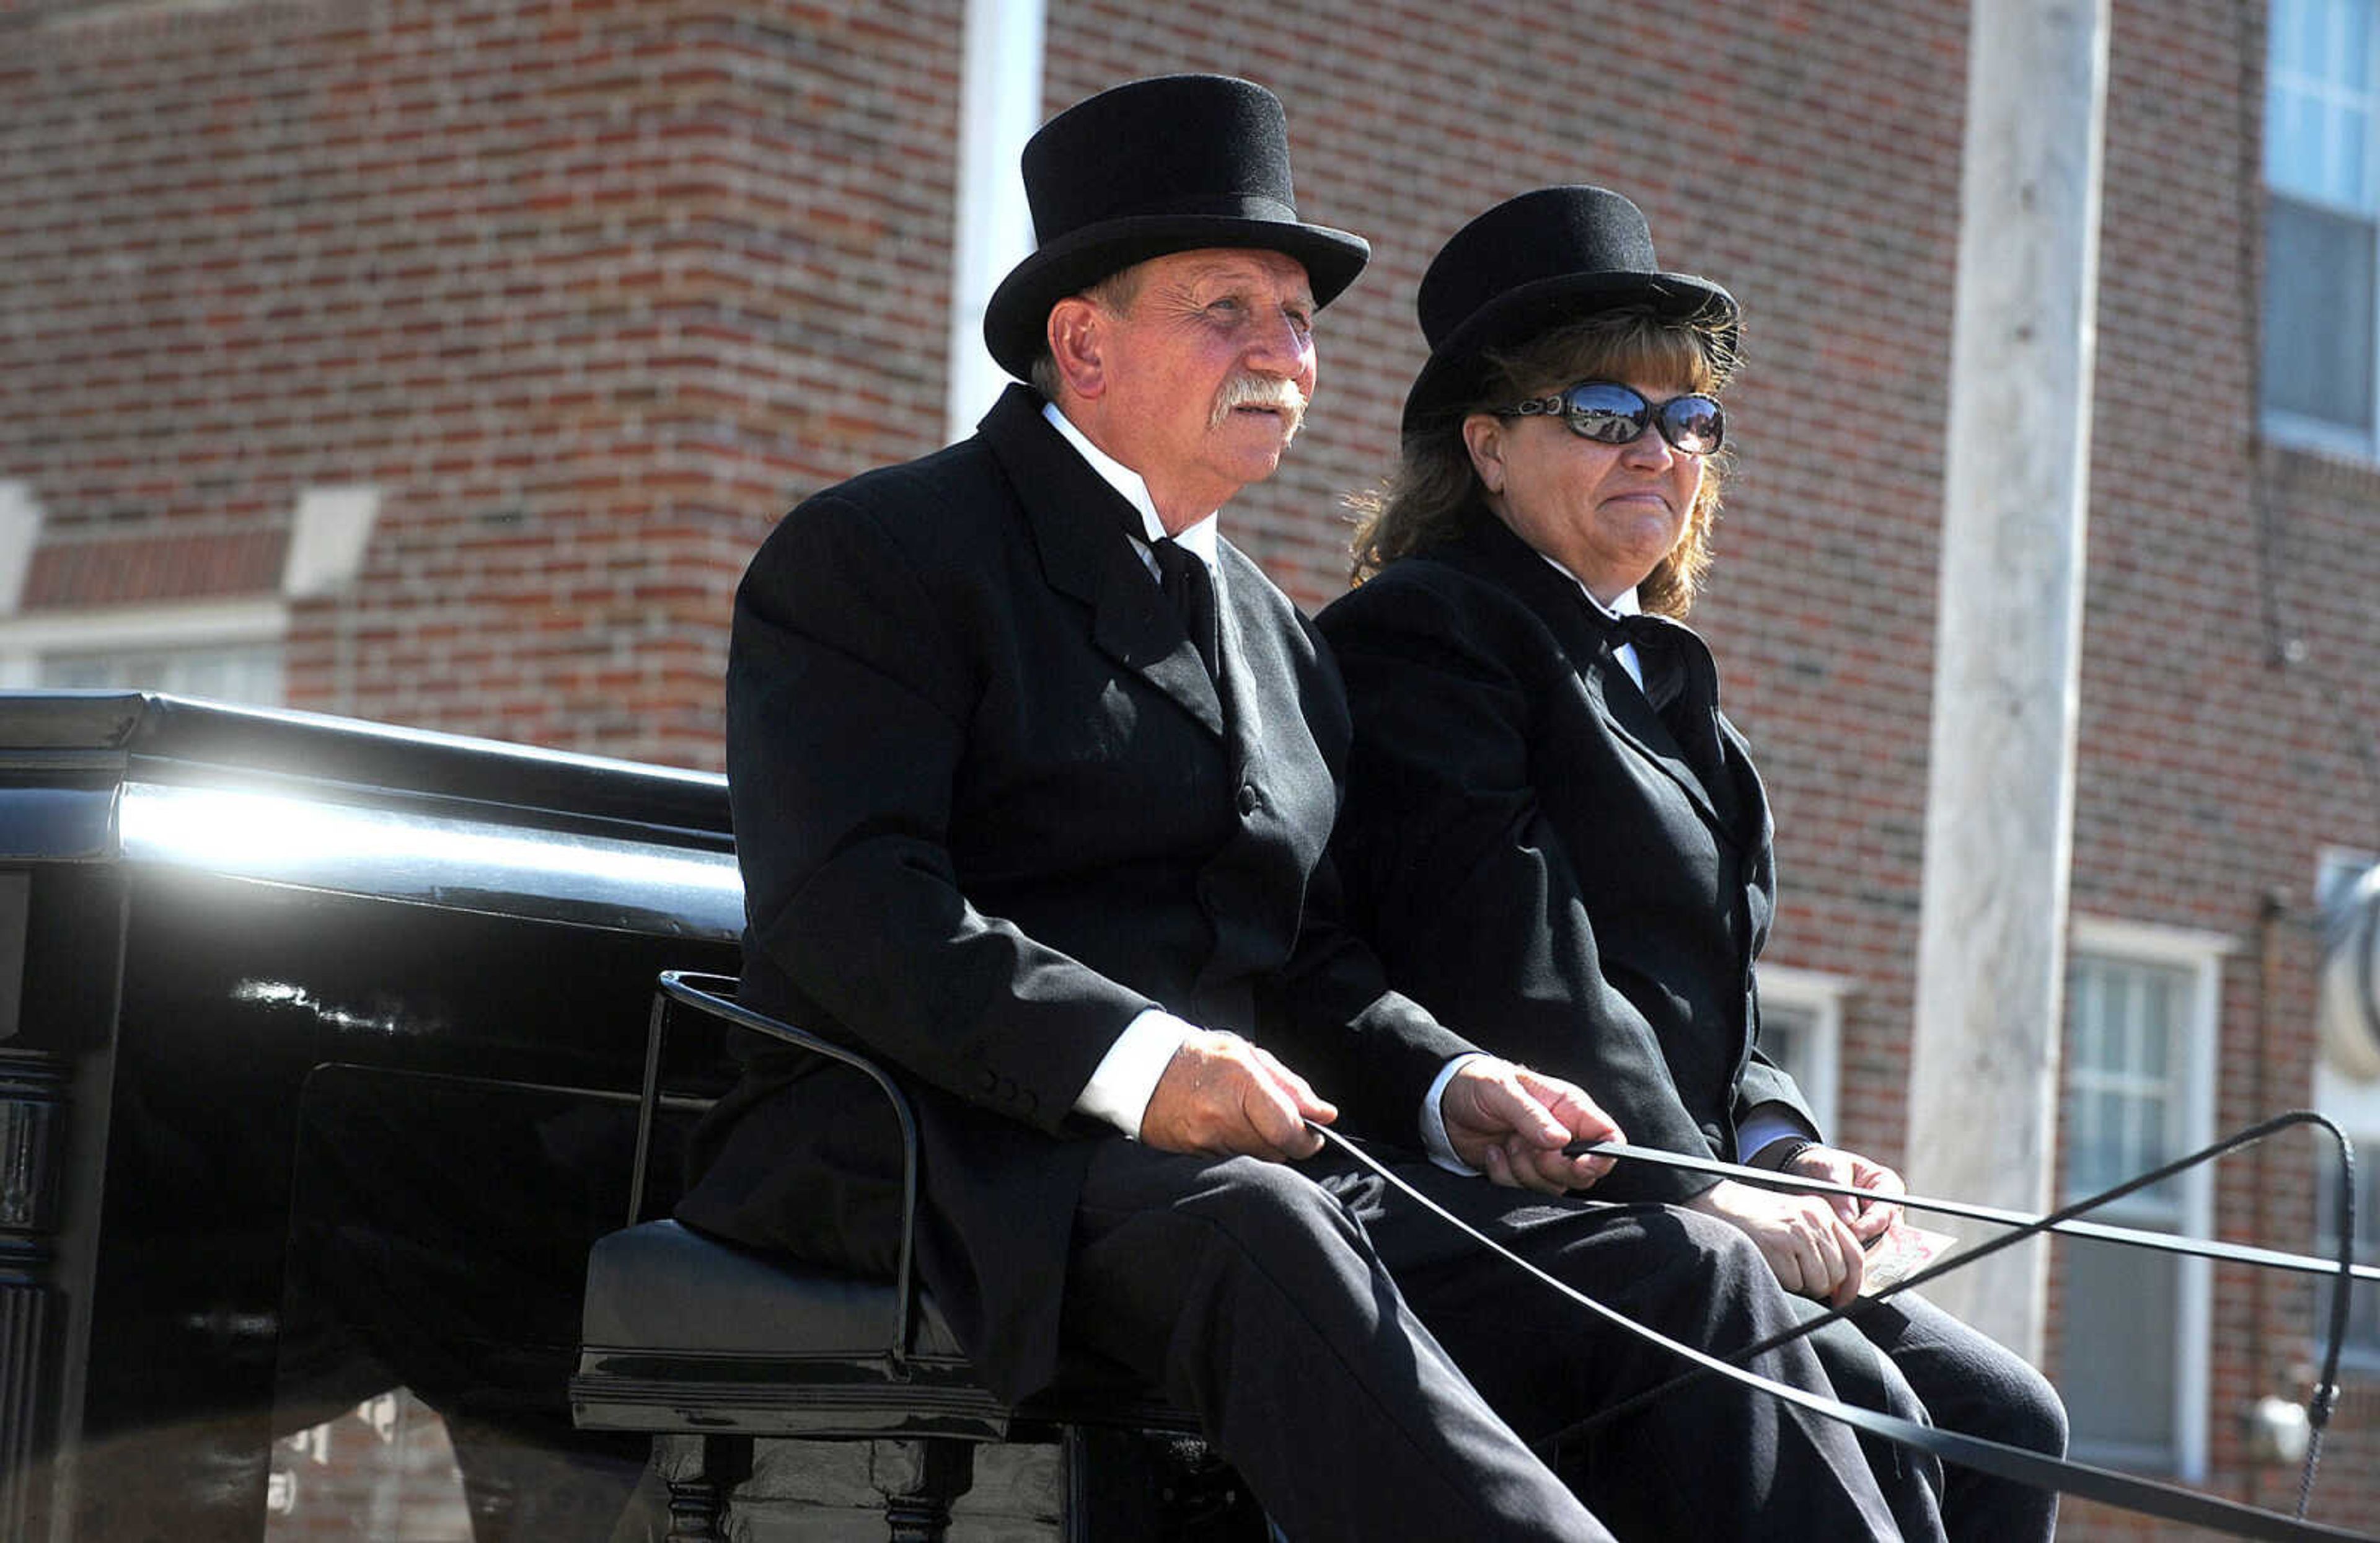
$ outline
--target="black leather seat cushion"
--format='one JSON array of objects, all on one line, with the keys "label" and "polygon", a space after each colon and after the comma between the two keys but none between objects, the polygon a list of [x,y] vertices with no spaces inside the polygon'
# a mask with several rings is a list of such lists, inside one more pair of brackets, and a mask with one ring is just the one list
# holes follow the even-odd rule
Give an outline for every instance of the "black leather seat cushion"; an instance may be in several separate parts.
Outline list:
[{"label": "black leather seat cushion", "polygon": [[[661,1219],[616,1232],[600,1239],[590,1254],[582,1321],[583,1344],[666,1355],[678,1352],[769,1358],[882,1355],[890,1348],[894,1331],[896,1296],[891,1282],[856,1279],[783,1256],[754,1252],[692,1232],[674,1221]],[[914,1353],[920,1357],[963,1359],[963,1353],[938,1311],[922,1294]]]}]

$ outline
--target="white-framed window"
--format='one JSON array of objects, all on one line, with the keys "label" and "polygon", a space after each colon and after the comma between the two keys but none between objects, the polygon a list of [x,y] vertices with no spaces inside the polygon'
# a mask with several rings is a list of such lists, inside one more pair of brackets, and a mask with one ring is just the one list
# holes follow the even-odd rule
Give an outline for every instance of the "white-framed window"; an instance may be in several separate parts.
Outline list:
[{"label": "white-framed window", "polygon": [[[2070,1204],[2211,1141],[2221,959],[2234,941],[2218,934],[2077,917],[2069,949],[2063,1087],[2068,1147],[2062,1199]],[[2062,1239],[2061,1356],[2059,1384],[2069,1407],[2073,1452],[2089,1461],[2196,1479],[2205,1473],[2210,1304],[2207,1263],[2088,1240]],[[2130,1227],[2204,1236],[2211,1233],[2212,1173],[2203,1164],[2095,1211],[2093,1219]]]},{"label": "white-framed window", "polygon": [[[2380,1143],[2380,1116],[2369,1109],[2350,1112],[2329,1100],[2318,1100],[2319,1106],[2345,1129],[2359,1157],[2354,1171],[2356,1245],[2352,1256],[2359,1264],[2380,1265],[2380,1243],[2374,1240],[2374,1221],[2380,1209],[2380,1174],[2371,1157]],[[2368,1376],[2380,1370],[2380,1285],[2366,1282],[2351,1287],[2347,1328],[2340,1360]],[[2314,1193],[2317,1215],[2313,1252],[2327,1261],[2336,1257],[2338,1235],[2334,1221],[2339,1175],[2333,1152],[2326,1141],[2316,1149]],[[2312,1298],[2313,1316],[2308,1327],[2310,1347],[2327,1343],[2334,1282],[2319,1282]]]},{"label": "white-framed window", "polygon": [[[2355,1257],[2359,1263],[2380,1264],[2380,1080],[2353,1075],[2327,1054],[2317,1058],[2313,1084],[2313,1104],[2344,1130],[2356,1149]],[[2341,1359],[2365,1373],[2380,1371],[2380,1285],[2361,1282],[2351,1290],[2349,1324]],[[2378,853],[2328,845],[2318,854],[2314,894],[2317,905],[2325,910],[2380,857]],[[2339,1177],[2335,1157],[2326,1141],[2316,1147],[2314,1252],[2326,1259],[2334,1256],[2338,1239],[2333,1221]],[[2309,1336],[2316,1345],[2327,1338],[2331,1287],[2325,1282],[2313,1292]]]},{"label": "white-framed window", "polygon": [[2375,307],[2375,275],[2380,275],[2380,0],[2270,0],[2265,121],[2265,284],[2263,311],[2262,410],[2265,430],[2277,438],[2367,458],[2380,458],[2380,307]]},{"label": "white-framed window", "polygon": [[1840,1049],[1843,1000],[1852,983],[1842,977],[1787,966],[1762,966],[1759,970],[1761,1050],[1794,1079],[1816,1119],[1821,1135],[1831,1141],[1839,1138]]},{"label": "white-framed window", "polygon": [[284,662],[287,602],[273,598],[101,607],[0,619],[0,686],[18,687],[88,687],[152,690],[257,706],[281,706],[285,699]]},{"label": "white-framed window", "polygon": [[285,641],[293,601],[341,596],[359,573],[379,513],[381,492],[370,485],[321,485],[303,490],[294,509],[278,586],[273,592],[223,598],[101,605],[56,605],[21,611],[22,589],[42,531],[42,511],[30,488],[19,480],[0,480],[0,686],[150,690],[254,706],[279,706],[286,703]]}]

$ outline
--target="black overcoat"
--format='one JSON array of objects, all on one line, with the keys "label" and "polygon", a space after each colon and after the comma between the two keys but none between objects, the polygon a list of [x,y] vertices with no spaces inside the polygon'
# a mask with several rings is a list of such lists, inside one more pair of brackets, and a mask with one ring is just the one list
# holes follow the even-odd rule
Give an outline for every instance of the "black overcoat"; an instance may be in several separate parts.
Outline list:
[{"label": "black overcoat", "polygon": [[[1327,609],[1318,621],[1343,669],[1357,729],[1336,853],[1354,923],[1368,933],[1396,985],[1490,1050],[1581,1084],[1637,1143],[1734,1160],[1736,1124],[1754,1105],[1775,1100],[1811,1118],[1793,1081],[1758,1051],[1755,959],[1770,928],[1775,893],[1769,808],[1742,735],[1718,713],[1715,681],[1701,699],[1724,747],[1727,784],[1715,795],[1611,651],[1606,626],[1581,590],[1483,507],[1456,540],[1396,562]],[[1624,1163],[1598,1186],[1597,1198],[1684,1199],[1713,1180]]]},{"label": "black overcoat", "polygon": [[[1339,678],[1308,624],[1242,553],[1221,544],[1223,662],[1220,696],[1126,534],[1130,507],[1041,418],[1038,395],[1013,385],[972,438],[920,460],[868,473],[805,501],[767,540],[738,590],[728,676],[727,773],[747,912],[743,993],[755,1006],[870,1050],[897,1067],[918,1106],[925,1155],[920,1266],[954,1328],[996,1389],[1018,1397],[1051,1372],[1070,1224],[1092,1143],[1123,1137],[1069,1109],[1121,1029],[1150,1005],[1259,1039],[1342,1108],[1342,1124],[1414,1146],[1420,1100],[1445,1059],[1470,1047],[1384,985],[1372,956],[1335,925],[1335,882],[1324,858],[1350,730]],[[897,1191],[890,1124],[856,1074],[795,1054],[760,1053],[697,1136],[698,1182],[677,1214],[707,1231],[830,1261],[881,1269],[891,1260]]]}]

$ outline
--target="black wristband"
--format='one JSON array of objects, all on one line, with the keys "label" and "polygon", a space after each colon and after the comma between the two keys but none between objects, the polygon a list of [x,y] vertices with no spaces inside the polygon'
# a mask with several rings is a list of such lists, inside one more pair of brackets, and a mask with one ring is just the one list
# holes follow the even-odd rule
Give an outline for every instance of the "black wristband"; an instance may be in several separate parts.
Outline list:
[{"label": "black wristband", "polygon": [[[1756,1156],[1761,1160],[1757,1165],[1774,1172],[1782,1172],[1803,1153],[1820,1145],[1817,1141],[1803,1137],[1789,1137],[1771,1142]],[[1773,1150],[1782,1153],[1774,1161],[1767,1160],[1767,1154]]]}]

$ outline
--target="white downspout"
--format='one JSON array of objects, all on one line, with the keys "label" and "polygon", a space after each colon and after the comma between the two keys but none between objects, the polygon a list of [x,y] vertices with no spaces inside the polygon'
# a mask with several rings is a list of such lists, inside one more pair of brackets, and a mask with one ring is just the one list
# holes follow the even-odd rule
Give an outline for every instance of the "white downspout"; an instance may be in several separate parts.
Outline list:
[{"label": "white downspout", "polygon": [[986,304],[998,281],[1033,248],[1032,224],[1018,169],[1023,145],[1041,121],[1044,0],[967,0],[956,164],[956,200],[949,334],[945,431],[951,441],[968,435],[1007,379],[984,348],[981,325]]}]

